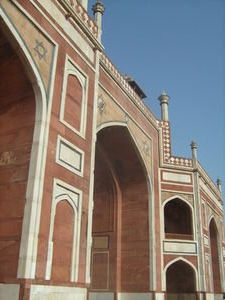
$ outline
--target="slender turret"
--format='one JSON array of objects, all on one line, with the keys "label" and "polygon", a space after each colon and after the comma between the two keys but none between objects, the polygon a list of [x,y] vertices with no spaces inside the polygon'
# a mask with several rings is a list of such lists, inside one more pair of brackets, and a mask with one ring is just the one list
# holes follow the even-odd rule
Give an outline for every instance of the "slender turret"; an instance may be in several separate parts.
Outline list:
[{"label": "slender turret", "polygon": [[161,110],[161,119],[164,121],[169,121],[168,106],[169,101],[170,97],[168,96],[166,92],[162,92],[162,93],[158,98],[159,102],[160,100]]},{"label": "slender turret", "polygon": [[191,146],[192,154],[193,166],[196,167],[197,161],[197,143],[194,141],[192,141],[190,145]]},{"label": "slender turret", "polygon": [[222,194],[222,183],[221,179],[218,178],[217,181],[217,186],[221,194]]},{"label": "slender turret", "polygon": [[105,9],[105,8],[101,0],[97,0],[95,4],[92,6],[92,10],[95,18],[96,23],[98,27],[99,32],[98,36],[100,42],[101,41],[102,29],[102,17],[104,13]]},{"label": "slender turret", "polygon": [[193,159],[197,161],[197,143],[194,141],[192,141],[190,145],[191,146],[192,154],[192,159]]}]

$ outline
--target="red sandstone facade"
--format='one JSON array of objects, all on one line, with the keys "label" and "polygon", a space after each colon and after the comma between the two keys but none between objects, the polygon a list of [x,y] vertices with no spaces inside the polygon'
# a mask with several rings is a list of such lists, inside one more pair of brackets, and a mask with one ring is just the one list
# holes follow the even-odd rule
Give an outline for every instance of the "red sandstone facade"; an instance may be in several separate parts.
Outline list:
[{"label": "red sandstone facade", "polygon": [[96,24],[88,15],[85,9],[88,1],[66,0],[19,0],[15,1],[1,0],[0,5],[0,141],[0,300],[45,300],[49,299],[106,300],[222,299],[225,292],[225,244],[223,207],[220,189],[213,183],[197,160],[196,146],[192,143],[192,159],[174,157],[171,152],[170,125],[164,110],[162,120],[158,120],[143,103],[141,97],[104,54],[100,39],[102,6],[96,8]]}]

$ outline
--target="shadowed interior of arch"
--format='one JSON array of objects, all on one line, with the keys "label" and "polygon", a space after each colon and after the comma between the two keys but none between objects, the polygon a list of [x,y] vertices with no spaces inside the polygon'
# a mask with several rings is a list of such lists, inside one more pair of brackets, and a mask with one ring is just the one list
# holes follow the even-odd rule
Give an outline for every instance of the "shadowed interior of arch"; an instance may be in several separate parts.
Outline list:
[{"label": "shadowed interior of arch", "polygon": [[219,293],[221,293],[221,282],[220,273],[219,258],[218,239],[218,232],[215,220],[213,218],[210,223],[209,227],[210,239],[210,246],[212,265],[212,276],[213,282],[214,292]]},{"label": "shadowed interior of arch", "polygon": [[30,81],[27,76],[20,59],[0,29],[0,125],[0,192],[1,196],[0,211],[0,282],[4,282],[5,279],[16,278],[21,237],[23,217],[26,198],[26,190],[28,179],[28,175],[33,136],[35,117],[35,95]]},{"label": "shadowed interior of arch", "polygon": [[197,299],[197,295],[195,294],[196,290],[196,281],[195,272],[193,268],[187,263],[181,260],[178,260],[169,266],[166,272],[166,282],[167,300],[195,300]]},{"label": "shadowed interior of arch", "polygon": [[175,198],[166,203],[165,207],[164,208],[164,217],[165,233],[165,237],[169,239],[193,239],[192,213],[191,209],[188,204],[187,204],[182,200],[178,198]]},{"label": "shadowed interior of arch", "polygon": [[119,126],[105,127],[98,133],[97,140],[95,164],[94,208],[93,217],[93,231],[92,268],[92,289],[98,290],[127,291],[133,292],[144,291],[148,291],[149,287],[149,245],[148,241],[149,237],[148,212],[148,186],[143,166],[141,162],[135,145],[126,127]]}]

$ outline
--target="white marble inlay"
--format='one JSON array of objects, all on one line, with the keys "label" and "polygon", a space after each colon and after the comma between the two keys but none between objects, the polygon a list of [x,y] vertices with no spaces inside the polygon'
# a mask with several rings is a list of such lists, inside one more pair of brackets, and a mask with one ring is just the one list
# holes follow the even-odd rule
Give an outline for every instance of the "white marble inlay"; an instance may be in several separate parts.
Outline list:
[{"label": "white marble inlay", "polygon": [[209,246],[209,241],[208,237],[204,236],[204,245]]},{"label": "white marble inlay", "polygon": [[118,293],[117,299],[120,300],[148,300],[152,299],[150,293]]},{"label": "white marble inlay", "polygon": [[57,23],[61,26],[64,31],[69,37],[73,37],[73,40],[75,40],[78,46],[93,63],[94,60],[94,52],[92,48],[90,46],[85,40],[73,26],[70,22],[66,21],[65,16],[57,7],[52,1],[50,1],[36,0],[49,12],[50,12],[53,19],[57,20]]},{"label": "white marble inlay", "polygon": [[0,284],[0,299],[5,300],[17,300],[19,299],[19,295],[20,285],[18,284]]},{"label": "white marble inlay", "polygon": [[89,300],[114,300],[114,293],[98,292],[93,292],[89,293]]},{"label": "white marble inlay", "polygon": [[162,179],[167,181],[171,181],[185,183],[191,183],[191,175],[185,174],[176,173],[168,172],[163,172],[163,174]]},{"label": "white marble inlay", "polygon": [[155,295],[155,299],[158,300],[165,300],[165,295],[162,293],[156,293]]},{"label": "white marble inlay", "polygon": [[86,300],[87,298],[87,290],[84,288],[69,287],[57,286],[51,286],[35,285],[31,285],[30,296],[30,300],[48,300],[52,299],[57,300],[75,300],[73,299],[80,300]]},{"label": "white marble inlay", "polygon": [[186,253],[196,253],[196,243],[176,242],[170,242],[164,241],[164,250],[165,252]]},{"label": "white marble inlay", "polygon": [[81,176],[83,175],[83,162],[84,152],[68,141],[59,136],[58,137],[57,145],[56,158],[56,162],[67,169]]}]

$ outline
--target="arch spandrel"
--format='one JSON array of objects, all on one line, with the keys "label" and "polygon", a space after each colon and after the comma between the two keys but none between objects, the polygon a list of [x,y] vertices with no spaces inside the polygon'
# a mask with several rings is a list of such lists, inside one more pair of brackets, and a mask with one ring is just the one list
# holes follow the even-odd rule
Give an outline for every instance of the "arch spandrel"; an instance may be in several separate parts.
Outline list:
[{"label": "arch spandrel", "polygon": [[220,218],[211,207],[207,206],[208,208],[208,216],[207,214],[208,220],[207,218],[208,224],[208,229],[212,221],[214,221],[217,229],[218,237],[220,240],[222,236],[222,232],[220,230]]},{"label": "arch spandrel", "polygon": [[140,128],[132,119],[125,110],[118,105],[112,98],[101,89],[100,90],[98,102],[97,121],[97,132],[102,128],[112,126],[125,126],[128,130],[144,162],[148,172],[151,176],[153,175],[152,166],[152,141],[150,137],[142,130]]},{"label": "arch spandrel", "polygon": [[38,69],[42,79],[45,89],[47,96],[48,96],[51,83],[51,76],[53,64],[52,63],[54,56],[55,47],[54,43],[49,40],[43,33],[40,28],[35,25],[23,12],[23,11],[18,8],[14,2],[4,0],[0,2],[0,8],[2,8],[9,21],[14,28],[23,40],[24,45],[27,49],[32,57],[32,58]]},{"label": "arch spandrel", "polygon": [[162,191],[162,195],[161,200],[162,198],[162,204],[168,200],[168,199],[177,198],[175,197],[180,198],[186,200],[192,207],[193,205],[193,195],[191,194],[175,193],[174,192]]}]

